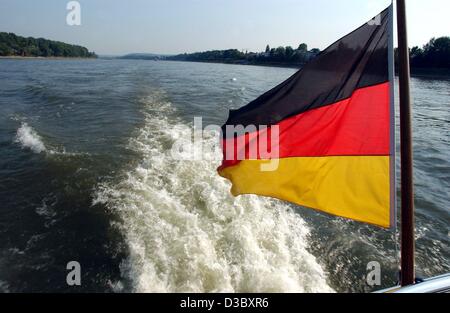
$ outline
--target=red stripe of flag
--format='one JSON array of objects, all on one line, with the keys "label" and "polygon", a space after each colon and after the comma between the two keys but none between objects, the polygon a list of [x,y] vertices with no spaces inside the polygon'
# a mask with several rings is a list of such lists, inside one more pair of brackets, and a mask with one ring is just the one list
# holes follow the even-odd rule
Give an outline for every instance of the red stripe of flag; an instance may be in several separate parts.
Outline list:
[{"label": "red stripe of flag", "polygon": [[[351,156],[390,155],[390,149],[389,118],[390,114],[389,105],[389,83],[384,83],[373,86],[357,89],[351,97],[327,106],[305,112],[284,120],[278,123],[280,134],[279,146],[272,146],[272,149],[279,149],[279,158],[296,157]],[[249,159],[249,151],[258,151],[258,159],[266,159],[257,148],[258,141],[265,132],[269,132],[264,138],[269,138],[269,146],[270,146],[270,128],[245,135],[245,141],[232,138],[223,140],[222,145],[224,153],[224,160],[221,169],[238,164],[238,151],[245,149],[245,159]],[[234,157],[227,159],[226,149],[234,144]]]}]

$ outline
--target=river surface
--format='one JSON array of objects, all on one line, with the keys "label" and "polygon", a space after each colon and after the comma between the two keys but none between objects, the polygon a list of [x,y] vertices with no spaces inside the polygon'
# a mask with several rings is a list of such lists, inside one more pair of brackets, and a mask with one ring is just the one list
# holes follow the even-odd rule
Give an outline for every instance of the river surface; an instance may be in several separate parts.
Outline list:
[{"label": "river surface", "polygon": [[[309,210],[280,201],[254,196],[231,197],[230,184],[215,173],[221,157],[214,133],[205,133],[202,139],[204,160],[180,160],[173,157],[173,144],[192,141],[194,117],[203,117],[203,127],[210,124],[223,125],[229,109],[241,107],[294,73],[294,69],[214,64],[99,59],[95,60],[0,60],[0,291],[10,292],[366,292],[395,284],[398,278],[398,239],[396,233]],[[419,277],[427,277],[450,272],[449,226],[450,220],[450,80],[413,78],[416,212],[416,260]],[[367,264],[375,260],[381,264],[382,286],[372,288],[366,284]],[[72,260],[81,264],[82,286],[73,288],[66,284],[67,264]]]}]

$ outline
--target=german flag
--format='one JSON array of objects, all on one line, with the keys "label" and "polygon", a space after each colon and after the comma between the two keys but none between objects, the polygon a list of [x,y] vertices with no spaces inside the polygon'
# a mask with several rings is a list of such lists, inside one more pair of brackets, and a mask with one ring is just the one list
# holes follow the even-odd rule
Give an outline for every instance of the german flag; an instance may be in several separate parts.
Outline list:
[{"label": "german flag", "polygon": [[330,46],[290,78],[244,107],[230,111],[228,120],[222,128],[223,134],[222,146],[224,154],[222,166],[218,170],[221,176],[232,181],[232,195],[254,194],[285,200],[304,207],[311,208],[339,216],[387,228],[393,226],[394,194],[394,117],[392,75],[393,71],[392,5],[375,18]]}]

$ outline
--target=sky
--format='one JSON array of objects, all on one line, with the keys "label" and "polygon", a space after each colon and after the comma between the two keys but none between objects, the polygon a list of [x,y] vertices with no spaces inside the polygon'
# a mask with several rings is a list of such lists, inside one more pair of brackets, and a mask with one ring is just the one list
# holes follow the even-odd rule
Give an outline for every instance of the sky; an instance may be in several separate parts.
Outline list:
[{"label": "sky", "polygon": [[[69,26],[66,21],[68,0],[0,0],[0,31],[12,32],[24,36],[41,37],[85,46],[98,54],[107,55],[120,55],[134,52],[168,54],[232,48],[251,51],[263,51],[268,43],[272,47],[291,45],[295,48],[302,42],[307,43],[309,48],[323,49],[341,37],[363,24],[389,5],[391,0],[180,0],[79,0],[81,11],[81,26]],[[422,46],[433,37],[450,36],[450,23],[448,15],[450,11],[450,0],[407,0],[407,8],[410,46]]]}]

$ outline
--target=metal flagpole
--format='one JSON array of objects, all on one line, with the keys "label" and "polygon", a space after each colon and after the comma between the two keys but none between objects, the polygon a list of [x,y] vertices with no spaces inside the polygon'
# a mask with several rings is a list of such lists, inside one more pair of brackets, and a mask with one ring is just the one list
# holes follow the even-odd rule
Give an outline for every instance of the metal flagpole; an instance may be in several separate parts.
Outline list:
[{"label": "metal flagpole", "polygon": [[415,268],[414,252],[415,248],[414,225],[414,201],[413,178],[413,161],[412,138],[411,106],[410,89],[410,74],[409,53],[407,35],[407,28],[405,0],[397,0],[397,16],[398,38],[398,55],[399,77],[400,111],[400,127],[401,149],[401,286],[407,286],[415,283]]}]

